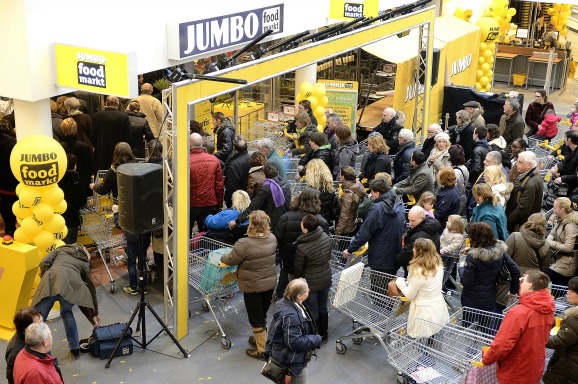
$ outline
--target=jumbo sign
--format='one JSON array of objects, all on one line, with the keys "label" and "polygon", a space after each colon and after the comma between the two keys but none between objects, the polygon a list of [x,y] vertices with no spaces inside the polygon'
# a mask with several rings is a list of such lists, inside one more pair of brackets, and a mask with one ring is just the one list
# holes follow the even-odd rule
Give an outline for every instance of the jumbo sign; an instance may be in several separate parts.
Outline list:
[{"label": "jumbo sign", "polygon": [[[177,56],[169,39],[169,59],[180,59],[197,55],[205,54],[242,43],[249,42],[269,30],[273,30],[273,34],[283,33],[284,9],[284,4],[278,4],[273,6],[216,17],[209,19],[178,23],[179,44]],[[169,24],[167,29],[176,28]]]}]

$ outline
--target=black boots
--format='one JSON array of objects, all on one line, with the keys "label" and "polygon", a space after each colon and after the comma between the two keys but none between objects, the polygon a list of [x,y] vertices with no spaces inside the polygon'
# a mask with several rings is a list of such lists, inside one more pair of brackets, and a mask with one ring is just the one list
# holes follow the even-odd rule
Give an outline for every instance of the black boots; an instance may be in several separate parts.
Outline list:
[{"label": "black boots", "polygon": [[328,338],[328,313],[324,313],[319,315],[319,319],[317,323],[318,331],[319,335],[321,336],[323,341],[326,341]]}]

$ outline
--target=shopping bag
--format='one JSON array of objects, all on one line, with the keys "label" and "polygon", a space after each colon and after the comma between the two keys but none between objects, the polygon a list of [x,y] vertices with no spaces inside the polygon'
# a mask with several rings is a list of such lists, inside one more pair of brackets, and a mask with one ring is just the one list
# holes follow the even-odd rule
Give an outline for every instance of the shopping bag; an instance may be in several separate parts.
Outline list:
[{"label": "shopping bag", "polygon": [[492,364],[485,366],[477,367],[473,367],[467,372],[466,377],[464,384],[498,384],[497,375],[497,368],[496,364]]}]

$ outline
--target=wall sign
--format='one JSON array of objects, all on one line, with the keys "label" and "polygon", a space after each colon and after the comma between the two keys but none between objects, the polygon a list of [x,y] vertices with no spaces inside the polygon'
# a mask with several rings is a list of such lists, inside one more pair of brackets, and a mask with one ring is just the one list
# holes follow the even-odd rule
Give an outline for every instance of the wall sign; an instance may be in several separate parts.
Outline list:
[{"label": "wall sign", "polygon": [[325,108],[340,116],[344,125],[350,127],[354,136],[356,131],[355,129],[357,108],[358,84],[356,81],[326,80],[318,80],[318,83],[324,84],[326,91],[328,102]]},{"label": "wall sign", "polygon": [[123,97],[133,97],[138,96],[138,89],[136,65],[136,53],[120,53],[60,44],[55,44],[56,72],[57,70],[56,82],[58,86]]},{"label": "wall sign", "polygon": [[378,16],[379,0],[330,0],[330,18],[340,20],[352,20],[363,16],[370,17]]},{"label": "wall sign", "polygon": [[[272,6],[201,20],[178,23],[168,23],[168,58],[176,60],[198,55],[205,54],[240,44],[249,42],[269,30],[273,30],[273,34],[283,33],[284,13],[284,4],[278,4]],[[177,28],[178,30],[178,48],[173,40]]]}]

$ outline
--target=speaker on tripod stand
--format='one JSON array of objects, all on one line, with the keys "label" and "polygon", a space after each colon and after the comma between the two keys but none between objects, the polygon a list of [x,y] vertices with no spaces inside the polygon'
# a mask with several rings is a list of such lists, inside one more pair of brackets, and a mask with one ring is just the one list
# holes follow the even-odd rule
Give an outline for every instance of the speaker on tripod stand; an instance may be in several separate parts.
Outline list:
[{"label": "speaker on tripod stand", "polygon": [[[137,330],[141,330],[140,341],[132,337],[136,344],[144,349],[162,332],[166,332],[185,357],[190,357],[160,317],[145,298],[146,286],[146,252],[150,238],[151,231],[162,226],[164,222],[163,201],[163,184],[162,165],[148,163],[127,163],[117,167],[119,222],[120,227],[126,232],[127,242],[134,242],[127,247],[129,262],[129,275],[132,280],[130,290],[124,291],[133,294],[140,294],[140,299],[135,308],[120,339],[105,365],[108,369],[115,354],[137,314],[138,314]],[[161,326],[161,329],[151,340],[147,341],[146,334],[146,308],[150,311]],[[138,258],[138,291],[134,291],[134,278],[136,258]],[[136,250],[137,256],[133,255]]]}]

